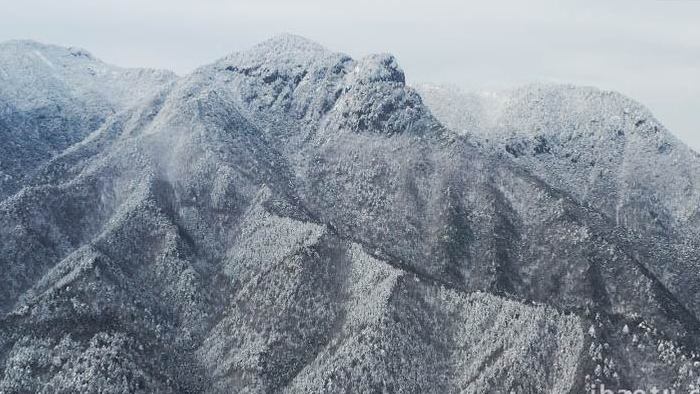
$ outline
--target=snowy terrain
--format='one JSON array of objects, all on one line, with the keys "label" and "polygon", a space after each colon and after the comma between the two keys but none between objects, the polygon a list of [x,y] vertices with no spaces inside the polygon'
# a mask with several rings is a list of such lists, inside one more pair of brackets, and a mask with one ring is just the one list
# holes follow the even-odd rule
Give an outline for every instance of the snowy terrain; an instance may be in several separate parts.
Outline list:
[{"label": "snowy terrain", "polygon": [[0,137],[4,143],[0,146],[0,198],[4,198],[17,191],[26,180],[27,176],[52,157],[83,139],[114,113],[138,104],[141,98],[149,96],[176,78],[171,72],[141,69],[123,69],[102,63],[85,50],[45,45],[30,41],[9,41],[0,44]]},{"label": "snowy terrain", "polygon": [[395,57],[384,53],[356,60],[296,36],[283,35],[179,77],[164,71],[122,69],[106,65],[84,51],[19,41],[0,45],[0,136],[11,144],[0,150],[0,244],[0,392],[458,392],[579,393],[603,383],[608,388],[674,387],[682,393],[700,385],[700,266],[696,234],[700,234],[700,158],[670,134],[641,106],[617,94],[564,86],[535,86],[491,95],[467,94],[443,87],[408,87]]},{"label": "snowy terrain", "polygon": [[700,238],[700,156],[672,135],[641,105],[617,93],[564,85],[532,85],[509,91],[485,93],[464,93],[455,88],[435,86],[420,86],[419,90],[426,103],[444,125],[462,135],[473,136],[479,144],[523,166],[551,184],[570,193],[583,204],[589,204],[611,217],[617,224],[645,234],[663,236],[689,236],[690,240]]}]

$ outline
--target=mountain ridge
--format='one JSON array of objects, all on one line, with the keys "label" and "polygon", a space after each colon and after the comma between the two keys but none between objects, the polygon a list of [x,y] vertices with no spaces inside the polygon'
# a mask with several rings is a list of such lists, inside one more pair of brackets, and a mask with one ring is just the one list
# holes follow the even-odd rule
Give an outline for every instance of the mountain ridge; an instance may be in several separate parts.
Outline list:
[{"label": "mountain ridge", "polygon": [[[569,85],[531,85],[500,93],[504,114],[491,116],[497,120],[486,121],[487,125],[480,127],[475,120],[457,118],[452,115],[449,100],[457,112],[462,112],[470,106],[479,107],[481,98],[454,90],[426,87],[422,92],[440,118],[458,132],[469,129],[477,140],[490,139],[496,154],[505,153],[554,185],[572,191],[580,201],[592,200],[592,204],[619,222],[625,219],[620,212],[620,205],[626,202],[602,201],[604,197],[596,195],[595,187],[607,188],[599,192],[613,196],[622,188],[630,189],[627,193],[635,193],[639,186],[635,186],[632,177],[640,178],[648,186],[666,194],[656,196],[661,205],[654,208],[656,217],[646,217],[646,221],[662,227],[660,233],[689,231],[690,238],[698,235],[698,169],[700,165],[697,153],[677,139],[657,121],[645,107],[617,93],[590,88],[580,88]],[[626,227],[648,233],[640,224],[630,223]],[[664,173],[679,174],[679,178],[666,180]],[[558,108],[556,102],[567,100],[562,105],[570,109]],[[602,113],[607,113],[605,120],[594,118]],[[548,140],[554,140],[554,146],[548,146]],[[519,128],[510,124],[520,123],[524,124]],[[579,181],[588,178],[588,184]],[[546,99],[555,104],[548,105]],[[643,195],[649,192],[638,192]]]},{"label": "mountain ridge", "polygon": [[[554,186],[520,162],[501,156],[442,125],[416,91],[406,86],[403,72],[391,55],[372,55],[357,61],[293,36],[282,36],[240,54],[230,55],[167,84],[137,106],[113,114],[78,145],[48,160],[20,193],[0,202],[0,263],[7,286],[0,290],[0,391],[48,391],[253,392],[373,390],[443,392],[577,392],[598,386],[628,388],[648,385],[690,387],[695,381],[700,315],[692,285],[700,273],[685,256],[672,254],[674,238],[667,245],[643,233],[637,239],[600,210],[582,203],[572,191]],[[659,267],[687,269],[686,276],[660,275]]]}]

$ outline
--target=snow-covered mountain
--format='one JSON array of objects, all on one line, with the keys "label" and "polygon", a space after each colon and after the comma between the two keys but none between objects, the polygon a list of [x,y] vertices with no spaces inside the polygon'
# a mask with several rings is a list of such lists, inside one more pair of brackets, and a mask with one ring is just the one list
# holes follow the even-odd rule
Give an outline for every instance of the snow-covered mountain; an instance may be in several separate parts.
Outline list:
[{"label": "snow-covered mountain", "polygon": [[[617,220],[592,196],[588,175],[564,166],[544,165],[497,153],[501,139],[487,137],[484,124],[503,109],[475,99],[463,127],[451,121],[451,106],[427,108],[418,92],[408,86],[394,56],[384,54],[356,60],[295,36],[284,35],[223,58],[180,78],[160,72],[124,71],[105,87],[89,76],[60,78],[79,92],[69,98],[86,102],[68,113],[81,117],[98,102],[110,107],[85,132],[36,165],[0,203],[0,375],[0,392],[283,392],[580,392],[602,382],[609,388],[666,387],[688,388],[697,381],[700,342],[700,272],[693,243],[675,234],[681,225],[691,228],[692,220],[673,209],[673,228],[640,231],[643,219],[624,209],[625,220]],[[543,118],[595,112],[600,107],[580,107],[568,102],[557,107],[559,115],[536,110],[521,121],[525,130]],[[66,64],[63,75],[79,75],[86,66],[43,54],[51,65]],[[30,146],[32,135],[12,122],[6,130]],[[54,103],[49,89],[6,96],[32,95]],[[47,63],[28,54],[25,61],[40,69]],[[131,84],[143,90],[139,95],[121,95]],[[695,196],[699,191],[693,182],[685,195]],[[656,194],[636,188],[651,200]],[[608,111],[596,115],[607,122]]]},{"label": "snow-covered mountain", "polygon": [[176,78],[172,72],[141,69],[123,69],[103,63],[84,50],[76,48],[65,48],[28,41],[9,41],[0,44],[0,133],[3,143],[0,147],[0,200],[17,191],[28,176],[41,165],[70,146],[80,141],[102,124],[107,117],[128,107],[133,106],[162,88]]},{"label": "snow-covered mountain", "polygon": [[523,166],[556,187],[565,190],[581,202],[592,206],[608,215],[618,224],[641,233],[663,237],[684,236],[697,240],[700,236],[700,156],[672,135],[641,105],[617,93],[595,89],[562,85],[533,85],[507,91],[484,93],[465,93],[451,87],[423,85],[418,88],[431,111],[449,128],[460,134],[473,136],[480,145]]}]

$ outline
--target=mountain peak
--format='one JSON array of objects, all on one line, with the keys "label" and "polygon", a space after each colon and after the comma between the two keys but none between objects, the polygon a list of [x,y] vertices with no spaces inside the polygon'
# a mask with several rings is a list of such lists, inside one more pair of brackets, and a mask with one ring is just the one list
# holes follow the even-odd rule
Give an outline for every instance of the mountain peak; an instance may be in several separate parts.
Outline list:
[{"label": "mountain peak", "polygon": [[395,57],[390,54],[382,53],[384,54],[373,54],[365,57],[360,60],[357,65],[356,72],[358,80],[366,83],[379,82],[397,82],[403,84],[405,83],[405,76],[403,71],[399,66]]},{"label": "mountain peak", "polygon": [[411,89],[405,86],[405,75],[394,56],[386,53],[368,55],[356,61],[344,54],[331,51],[314,42],[299,36],[284,34],[263,42],[247,51],[236,53],[215,64],[213,69],[205,69],[202,75],[208,78],[210,72],[221,73],[223,82],[240,102],[240,108],[247,108],[257,115],[268,118],[268,123],[286,135],[290,127],[279,122],[291,112],[295,122],[302,121],[320,128],[329,135],[334,135],[337,130],[354,131],[367,131],[390,135],[403,133],[408,130],[432,130],[435,122],[423,105],[418,95]]},{"label": "mountain peak", "polygon": [[44,43],[29,39],[17,39],[0,42],[0,51],[7,51],[18,54],[31,54],[35,57],[38,52],[44,56],[59,58],[69,56],[87,59],[98,62],[100,61],[93,56],[90,52],[82,48],[76,47],[66,47]]},{"label": "mountain peak", "polygon": [[291,34],[281,34],[261,42],[246,50],[235,52],[229,55],[222,60],[225,62],[239,65],[248,64],[275,63],[283,63],[306,64],[310,61],[315,61],[329,56],[333,53],[321,45],[315,42],[300,36]]},{"label": "mountain peak", "polygon": [[322,51],[326,53],[327,49],[317,42],[299,35],[288,33],[281,33],[266,40],[256,45],[254,48],[279,49],[287,50]]},{"label": "mountain peak", "polygon": [[0,48],[14,47],[15,48],[27,48],[48,47],[57,47],[49,44],[42,43],[38,41],[30,39],[13,39],[0,42]]}]

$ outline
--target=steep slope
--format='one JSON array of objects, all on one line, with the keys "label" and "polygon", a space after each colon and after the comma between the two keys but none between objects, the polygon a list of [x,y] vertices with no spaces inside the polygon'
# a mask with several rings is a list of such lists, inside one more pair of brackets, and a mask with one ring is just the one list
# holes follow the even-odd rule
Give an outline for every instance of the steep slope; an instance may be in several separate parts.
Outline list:
[{"label": "steep slope", "polygon": [[19,190],[35,169],[100,126],[108,116],[138,103],[162,88],[175,78],[174,74],[163,71],[140,69],[123,69],[103,63],[84,50],[76,48],[63,48],[30,41],[9,41],[0,43],[0,125],[0,137],[3,142],[0,152],[0,199],[4,199]]},{"label": "steep slope", "polygon": [[691,310],[697,311],[697,300],[692,295],[700,291],[696,277],[700,264],[697,252],[700,248],[700,156],[674,137],[641,105],[617,93],[588,88],[556,85],[533,85],[508,91],[492,93],[464,93],[455,88],[434,86],[420,86],[419,90],[434,114],[450,128],[467,137],[491,155],[514,162],[558,189],[567,193],[580,203],[600,211],[612,222],[630,232],[630,248],[656,277]]},{"label": "steep slope", "polygon": [[700,233],[700,156],[674,137],[641,105],[619,94],[595,89],[562,85],[534,85],[512,90],[492,93],[464,93],[455,88],[425,85],[418,88],[432,111],[446,126],[459,133],[472,135],[484,146],[528,169],[554,186],[570,193],[578,200],[605,213],[619,225],[643,234],[667,238],[680,236],[698,240]]},{"label": "steep slope", "polygon": [[[417,391],[422,392],[579,392],[601,382],[611,387],[686,386],[693,381],[699,334],[697,294],[672,291],[648,267],[654,264],[677,265],[676,255],[650,256],[633,250],[635,239],[603,214],[505,160],[498,160],[444,127],[429,113],[391,55],[373,55],[357,61],[295,36],[282,36],[198,69],[150,99],[111,117],[99,130],[46,163],[20,192],[0,203],[0,267],[5,273],[0,301],[0,391],[219,392]],[[696,270],[686,280],[697,280]]]}]

